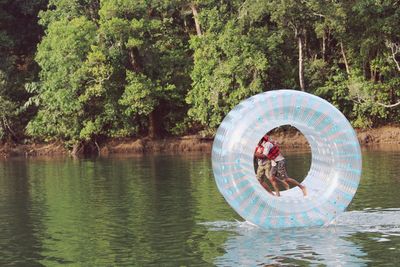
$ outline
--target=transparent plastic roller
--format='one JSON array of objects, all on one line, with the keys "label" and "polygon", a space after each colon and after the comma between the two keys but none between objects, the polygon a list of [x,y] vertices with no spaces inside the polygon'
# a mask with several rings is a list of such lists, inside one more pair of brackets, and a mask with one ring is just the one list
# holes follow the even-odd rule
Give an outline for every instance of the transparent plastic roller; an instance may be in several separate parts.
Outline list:
[{"label": "transparent plastic roller", "polygon": [[[328,102],[314,95],[294,90],[276,90],[256,95],[243,101],[227,114],[217,131],[212,150],[212,163],[215,179],[219,190],[226,200],[241,217],[252,223],[267,229],[278,228],[321,226],[328,224],[340,213],[344,211],[352,199],[357,189],[361,174],[362,162],[359,144],[355,132],[343,114]],[[253,163],[255,147],[263,135],[273,129],[283,125],[291,125],[295,127],[304,135],[311,147],[311,164],[310,169],[302,184],[307,187],[308,194],[305,198],[300,189],[296,187],[282,192],[281,197],[277,197],[267,193],[257,180]]]}]

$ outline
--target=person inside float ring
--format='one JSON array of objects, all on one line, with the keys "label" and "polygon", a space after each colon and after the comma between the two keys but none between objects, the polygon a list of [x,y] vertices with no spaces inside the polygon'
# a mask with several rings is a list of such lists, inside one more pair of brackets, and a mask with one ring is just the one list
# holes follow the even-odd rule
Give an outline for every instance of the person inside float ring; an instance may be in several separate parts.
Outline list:
[{"label": "person inside float ring", "polygon": [[305,197],[307,193],[306,187],[302,185],[295,180],[289,177],[286,170],[286,166],[285,159],[280,151],[278,146],[270,140],[268,135],[265,135],[262,139],[263,153],[255,153],[255,156],[259,159],[267,159],[271,160],[271,164],[272,166],[269,178],[271,183],[274,187],[276,196],[280,196],[279,189],[276,182],[277,180],[283,183],[286,189],[290,189],[288,183],[292,184],[299,187],[302,191]]},{"label": "person inside float ring", "polygon": [[266,134],[259,142],[257,148],[256,146],[255,155],[256,159],[257,157],[257,162],[258,164],[256,176],[261,185],[270,193],[274,195],[268,184],[263,181],[264,174],[271,183],[276,191],[277,191],[277,189],[276,180],[280,181],[284,186],[287,189],[289,189],[289,185],[284,181],[279,179],[274,180],[271,179],[271,161],[268,157],[267,152],[264,154],[265,148],[264,150],[264,145],[265,147],[268,141],[277,147],[276,143],[270,139]]},{"label": "person inside float ring", "polygon": [[[261,185],[265,188],[267,192],[273,195],[274,195],[268,184],[264,181],[264,175],[268,180],[271,168],[271,164],[269,159],[267,158],[260,158],[256,155],[257,159],[257,169],[256,176]],[[258,144],[255,150],[255,154],[261,155],[263,153],[264,149],[262,145],[263,139],[261,139]]]}]

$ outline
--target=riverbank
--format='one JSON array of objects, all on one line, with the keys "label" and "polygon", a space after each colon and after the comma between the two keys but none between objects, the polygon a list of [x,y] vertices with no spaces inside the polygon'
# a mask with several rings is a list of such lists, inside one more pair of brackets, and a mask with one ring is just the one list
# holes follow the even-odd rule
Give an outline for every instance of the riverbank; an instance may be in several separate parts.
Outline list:
[{"label": "riverbank", "polygon": [[[105,156],[115,154],[133,154],[156,153],[162,153],[166,152],[175,153],[196,152],[205,153],[210,153],[213,140],[209,138],[203,138],[199,136],[194,135],[175,138],[168,138],[156,140],[152,140],[147,138],[137,139],[113,139],[98,145],[98,147],[91,148],[92,152],[90,154]],[[47,156],[67,156],[72,154],[61,142],[53,142],[51,143],[44,143],[22,144],[7,143],[0,146],[0,158],[18,157]]]},{"label": "riverbank", "polygon": [[[104,156],[115,154],[132,154],[155,153],[185,153],[190,152],[211,153],[213,139],[205,138],[195,135],[188,136],[162,139],[158,140],[151,140],[147,138],[139,139],[114,139],[100,144],[94,153]],[[6,143],[0,146],[0,157],[5,158],[17,156],[23,156],[27,157],[36,156],[66,156],[71,154],[62,143],[53,142],[53,143],[15,144]],[[378,146],[395,147],[400,146],[400,126],[385,126],[372,129],[356,130],[358,139],[362,148],[374,147]],[[272,137],[279,143],[282,148],[290,149],[310,149],[305,137],[300,132],[289,129],[272,134]]]}]

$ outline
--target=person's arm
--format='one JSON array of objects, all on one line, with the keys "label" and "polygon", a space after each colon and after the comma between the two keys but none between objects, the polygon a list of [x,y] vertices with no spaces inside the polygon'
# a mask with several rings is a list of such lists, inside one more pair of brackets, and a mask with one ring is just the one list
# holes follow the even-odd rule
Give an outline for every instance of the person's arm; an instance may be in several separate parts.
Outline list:
[{"label": "person's arm", "polygon": [[270,142],[274,145],[279,146],[279,143],[275,140],[270,139],[269,142]]},{"label": "person's arm", "polygon": [[268,157],[267,156],[270,150],[273,145],[270,143],[271,144],[266,143],[269,144],[265,146],[263,152],[261,153],[258,152],[258,149],[255,153],[255,156],[260,159],[268,159]]},{"label": "person's arm", "polygon": [[259,159],[267,159],[267,156],[263,154],[258,152],[257,150],[255,153],[255,157]]}]

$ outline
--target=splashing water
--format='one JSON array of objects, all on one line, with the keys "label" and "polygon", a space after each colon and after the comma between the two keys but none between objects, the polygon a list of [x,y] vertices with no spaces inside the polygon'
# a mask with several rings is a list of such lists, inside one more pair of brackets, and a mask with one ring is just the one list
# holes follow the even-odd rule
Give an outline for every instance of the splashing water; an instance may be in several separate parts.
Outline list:
[{"label": "splashing water", "polygon": [[[393,238],[400,238],[400,209],[365,209],[367,210],[345,212],[328,226],[323,227],[287,229],[275,231],[266,231],[248,222],[226,222],[222,221],[202,223],[211,231],[226,231],[234,233],[226,242],[224,248],[226,253],[215,260],[216,266],[250,266],[274,264],[282,266],[288,266],[309,264],[314,265],[322,264],[328,266],[366,266],[370,261],[363,249],[363,240],[368,239],[368,242],[376,242],[378,247],[398,253],[399,249],[390,244]],[[378,243],[388,243],[384,247]]]}]

